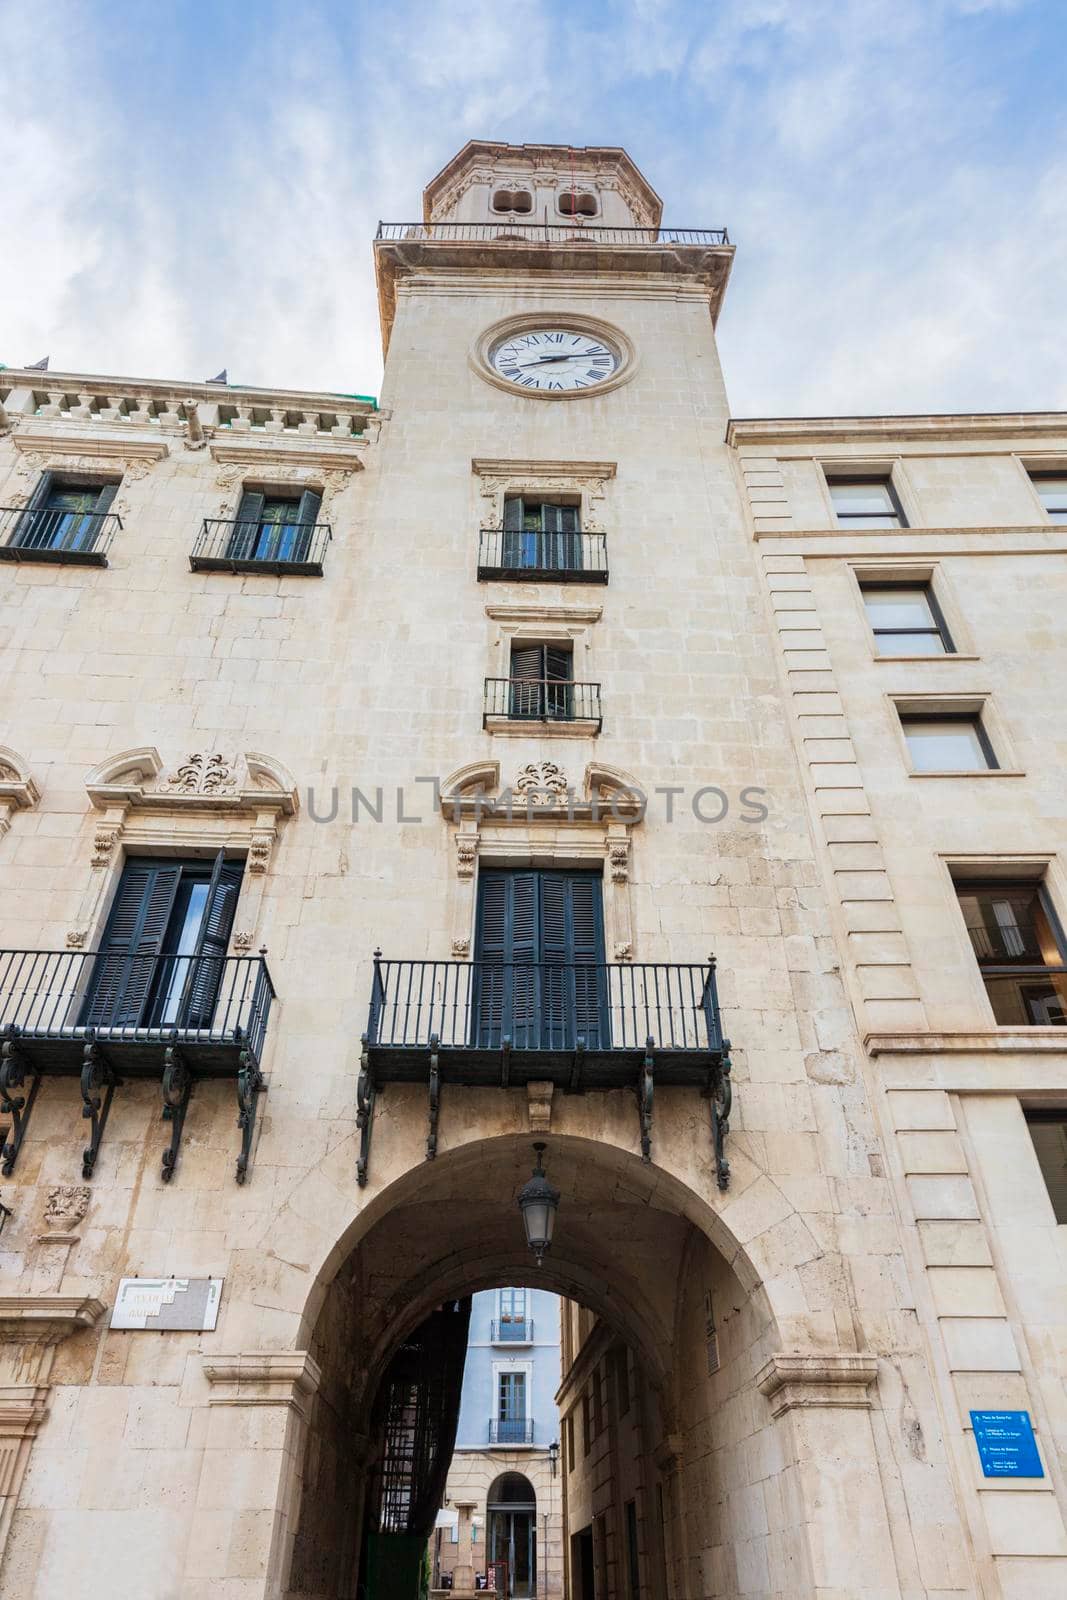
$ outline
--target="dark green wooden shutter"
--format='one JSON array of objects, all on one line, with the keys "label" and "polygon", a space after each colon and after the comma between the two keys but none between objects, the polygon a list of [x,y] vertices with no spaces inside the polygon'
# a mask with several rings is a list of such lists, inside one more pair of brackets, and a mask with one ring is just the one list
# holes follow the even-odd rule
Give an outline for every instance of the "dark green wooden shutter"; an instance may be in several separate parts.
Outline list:
[{"label": "dark green wooden shutter", "polygon": [[264,494],[246,489],[242,495],[226,555],[232,559],[250,559],[254,557],[258,545],[265,500]]},{"label": "dark green wooden shutter", "polygon": [[12,542],[17,545],[34,547],[47,542],[48,515],[42,511],[53,488],[54,476],[51,472],[44,472],[39,479],[23,513],[17,523]]},{"label": "dark green wooden shutter", "polygon": [[160,953],[181,876],[180,865],[127,861],[111,910],[81,1021],[84,1026],[134,1028],[141,1024],[158,971]]},{"label": "dark green wooden shutter", "polygon": [[314,528],[318,521],[323,497],[315,491],[305,489],[300,498],[297,513],[298,526],[295,530],[289,559],[295,562],[306,562],[314,535]]},{"label": "dark green wooden shutter", "polygon": [[573,1031],[576,1037],[584,1037],[588,1049],[604,1049],[609,1047],[603,921],[603,902],[602,879],[598,873],[570,874],[567,880],[570,921],[570,958],[572,962],[573,1004]]},{"label": "dark green wooden shutter", "polygon": [[477,1038],[480,1048],[496,1048],[507,1035],[518,1049],[530,1047],[537,1024],[537,972],[539,923],[537,873],[487,870],[480,875],[475,949],[476,971],[475,1013]]},{"label": "dark green wooden shutter", "polygon": [[509,715],[516,718],[542,718],[544,698],[542,681],[545,676],[545,654],[543,646],[520,646],[512,645],[510,661],[511,690]]},{"label": "dark green wooden shutter", "polygon": [[[215,863],[203,919],[187,985],[183,1008],[185,1025],[194,1028],[210,1028],[225,969],[224,964],[243,874],[242,863],[225,863],[220,852]],[[235,977],[234,993],[230,993],[230,984],[221,1001],[236,1013],[234,1019],[222,1018],[222,1025],[232,1029],[239,1003],[241,984]]]},{"label": "dark green wooden shutter", "polygon": [[101,486],[96,501],[94,509],[98,516],[109,512],[117,494],[119,485],[114,483],[109,483]]}]

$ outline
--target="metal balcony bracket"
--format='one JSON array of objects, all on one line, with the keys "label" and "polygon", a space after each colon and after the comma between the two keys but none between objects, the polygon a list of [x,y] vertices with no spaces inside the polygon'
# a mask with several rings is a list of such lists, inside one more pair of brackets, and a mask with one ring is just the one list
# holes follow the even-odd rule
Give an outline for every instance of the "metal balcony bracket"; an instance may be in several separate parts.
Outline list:
[{"label": "metal balcony bracket", "polygon": [[430,1040],[429,1077],[429,1110],[428,1133],[426,1148],[426,1160],[434,1160],[437,1153],[440,1092],[439,1037],[433,1033]]},{"label": "metal balcony bracket", "polygon": [[5,1178],[12,1174],[40,1086],[40,1074],[30,1072],[31,1084],[27,1093],[21,1093],[25,1086],[28,1065],[14,1035],[4,1039],[0,1054],[0,1114],[11,1118],[11,1132],[0,1153],[0,1170]]},{"label": "metal balcony bracket", "polygon": [[95,1039],[90,1038],[85,1042],[81,1075],[82,1115],[91,1123],[90,1142],[83,1152],[82,1165],[82,1177],[87,1180],[92,1177],[116,1087],[120,1085],[120,1080]]},{"label": "metal balcony bracket", "polygon": [[357,1128],[360,1133],[360,1149],[357,1161],[357,1182],[360,1187],[365,1186],[367,1182],[375,1097],[376,1091],[368,1060],[368,1036],[363,1034],[361,1061],[357,1082]]},{"label": "metal balcony bracket", "polygon": [[507,1089],[510,1085],[510,1076],[512,1043],[510,1035],[505,1035],[501,1042],[501,1086]]},{"label": "metal balcony bracket", "polygon": [[186,1061],[176,1045],[166,1046],[164,1071],[162,1080],[163,1120],[171,1123],[171,1143],[162,1155],[161,1177],[163,1182],[169,1182],[173,1176],[177,1161],[185,1119],[193,1084],[193,1078]]},{"label": "metal balcony bracket", "polygon": [[653,1040],[650,1036],[646,1041],[646,1053],[640,1071],[637,1091],[641,1131],[641,1146],[642,1160],[646,1163],[651,1163],[651,1151],[654,1085],[654,1071]]},{"label": "metal balcony bracket", "polygon": [[250,1050],[242,1050],[237,1078],[238,1126],[242,1134],[242,1146],[236,1162],[235,1181],[242,1186],[247,1178],[255,1126],[258,1097],[264,1086],[262,1074],[255,1057]]},{"label": "metal balcony bracket", "polygon": [[729,1188],[730,1166],[725,1154],[725,1143],[729,1128],[729,1121],[732,1105],[732,1092],[730,1042],[727,1038],[723,1041],[721,1063],[710,1073],[707,1088],[705,1092],[710,1102],[712,1145],[716,1168],[718,1189],[725,1192]]},{"label": "metal balcony bracket", "polygon": [[581,1089],[582,1071],[584,1063],[585,1045],[584,1035],[577,1038],[571,1065],[571,1073],[567,1092],[578,1093]]}]

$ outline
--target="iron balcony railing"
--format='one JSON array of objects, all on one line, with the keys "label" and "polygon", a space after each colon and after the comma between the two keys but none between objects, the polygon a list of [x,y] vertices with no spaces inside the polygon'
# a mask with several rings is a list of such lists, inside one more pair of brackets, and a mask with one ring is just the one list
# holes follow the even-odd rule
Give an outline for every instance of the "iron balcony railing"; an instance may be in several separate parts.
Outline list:
[{"label": "iron balcony railing", "polygon": [[478,579],[500,578],[528,581],[543,579],[564,582],[608,582],[606,536],[602,533],[528,531],[505,529],[481,529],[479,538]]},{"label": "iron balcony railing", "polygon": [[0,559],[12,561],[36,561],[107,566],[107,553],[115,533],[123,524],[116,513],[50,509],[0,508]]},{"label": "iron balcony railing", "polygon": [[368,1026],[368,1045],[388,1049],[428,1049],[435,1038],[442,1049],[499,1051],[505,1040],[516,1051],[571,1051],[580,1046],[588,1052],[642,1051],[650,1040],[657,1051],[716,1052],[723,1048],[714,964],[583,963],[402,960],[376,958]]},{"label": "iron balcony railing", "polygon": [[65,1047],[77,1049],[90,1038],[110,1046],[148,1047],[178,1043],[218,1057],[237,1046],[259,1062],[275,992],[263,956],[131,956],[92,952],[53,952],[0,950],[0,1032],[24,1048],[41,1045],[58,1065]]},{"label": "iron balcony railing", "polygon": [[528,1344],[534,1341],[534,1326],[532,1318],[493,1321],[491,1325],[491,1342],[497,1344]]},{"label": "iron balcony railing", "polygon": [[502,242],[533,243],[583,243],[612,246],[695,246],[707,248],[726,247],[730,244],[727,229],[679,229],[606,226],[596,222],[583,222],[576,218],[561,224],[537,222],[504,221],[487,223],[422,222],[400,223],[379,222],[376,238],[381,241]]},{"label": "iron balcony railing", "polygon": [[209,570],[242,571],[321,576],[327,547],[332,536],[330,523],[247,521],[206,518],[190,557],[190,565],[193,571]]},{"label": "iron balcony railing", "polygon": [[560,722],[586,721],[594,723],[598,733],[602,725],[600,684],[546,679],[486,678],[484,686],[483,711],[483,728],[492,717],[515,721]]},{"label": "iron balcony railing", "polygon": [[532,1445],[534,1441],[534,1421],[532,1417],[507,1419],[494,1418],[489,1421],[489,1444],[494,1445]]}]

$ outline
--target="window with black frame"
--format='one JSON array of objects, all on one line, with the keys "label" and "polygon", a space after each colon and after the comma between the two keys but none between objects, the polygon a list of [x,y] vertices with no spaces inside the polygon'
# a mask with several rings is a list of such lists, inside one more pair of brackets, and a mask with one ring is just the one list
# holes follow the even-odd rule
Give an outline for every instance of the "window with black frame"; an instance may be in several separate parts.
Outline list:
[{"label": "window with black frame", "polygon": [[1004,1026],[1064,1026],[1067,1022],[1067,961],[1062,930],[1043,884],[1035,880],[997,880],[982,882],[963,880],[955,885],[968,934],[998,1024]]},{"label": "window with black frame", "polygon": [[979,713],[930,712],[914,713],[901,712],[901,725],[915,772],[924,773],[938,772],[957,773],[998,769],[999,764]]},{"label": "window with black frame", "polygon": [[220,851],[214,861],[129,858],[124,865],[79,1020],[82,1026],[123,1031],[210,1030],[224,968],[225,958],[243,872],[242,862],[227,862]]},{"label": "window with black frame", "polygon": [[1067,523],[1067,472],[1046,473],[1034,472],[1030,477],[1050,520],[1055,523]]},{"label": "window with black frame", "polygon": [[310,489],[298,495],[283,495],[246,488],[242,496],[226,553],[230,560],[296,564],[306,561],[321,507],[321,495]]},{"label": "window with black frame", "polygon": [[837,525],[873,528],[904,527],[908,525],[889,474],[880,474],[847,476],[827,473],[827,481]]},{"label": "window with black frame", "polygon": [[576,571],[582,568],[582,545],[580,527],[580,510],[577,505],[527,499],[520,496],[506,496],[504,503],[504,521],[502,547],[502,567],[515,571]]},{"label": "window with black frame", "polygon": [[510,686],[508,716],[514,719],[571,721],[575,714],[573,667],[573,651],[561,644],[545,645],[512,643],[509,672]]},{"label": "window with black frame", "polygon": [[16,522],[11,545],[25,551],[84,553],[93,550],[101,541],[119,485],[115,482],[108,483],[77,481],[46,471],[39,480],[27,506]]},{"label": "window with black frame", "polygon": [[861,583],[861,591],[867,616],[874,636],[877,653],[881,655],[938,655],[955,653],[955,648],[943,614],[929,582],[866,581]]},{"label": "window with black frame", "polygon": [[1026,1108],[1025,1113],[1027,1124],[1057,1223],[1067,1225],[1067,1109],[1036,1109]]}]

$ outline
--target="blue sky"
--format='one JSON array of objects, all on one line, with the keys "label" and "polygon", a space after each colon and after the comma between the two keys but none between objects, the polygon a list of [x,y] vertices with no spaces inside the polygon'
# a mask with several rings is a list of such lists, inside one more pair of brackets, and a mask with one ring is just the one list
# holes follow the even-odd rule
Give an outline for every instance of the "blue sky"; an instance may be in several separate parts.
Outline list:
[{"label": "blue sky", "polygon": [[54,369],[197,379],[227,367],[233,381],[376,393],[381,366],[370,243],[376,222],[419,216],[422,185],[469,137],[625,145],[665,200],[665,221],[680,226],[728,226],[739,248],[719,335],[735,415],[1067,408],[1067,98],[1063,93],[1065,18],[1062,0],[461,0],[256,0],[139,0],[0,0],[0,103],[4,108],[3,249],[0,253],[0,360],[15,365],[50,353]]}]

